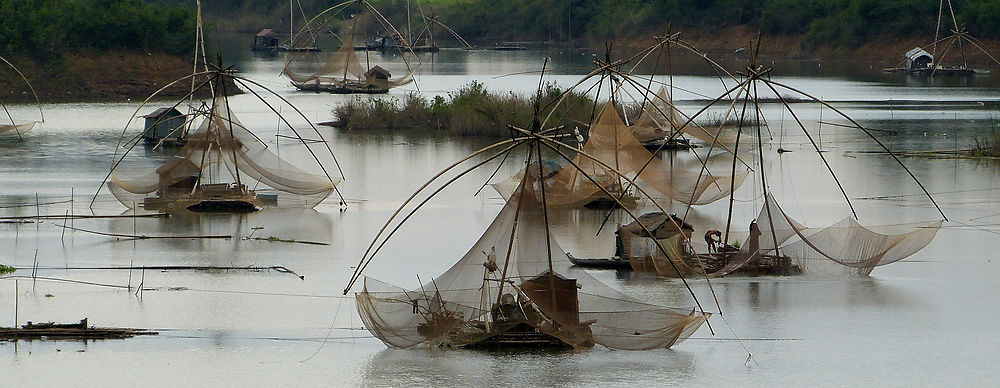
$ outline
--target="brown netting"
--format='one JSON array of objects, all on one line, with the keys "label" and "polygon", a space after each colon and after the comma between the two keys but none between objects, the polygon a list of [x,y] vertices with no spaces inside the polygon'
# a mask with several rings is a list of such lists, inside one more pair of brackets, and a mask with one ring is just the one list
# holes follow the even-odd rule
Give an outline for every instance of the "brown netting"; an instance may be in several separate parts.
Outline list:
[{"label": "brown netting", "polygon": [[[678,131],[710,145],[714,143],[716,148],[723,149],[732,153],[736,143],[737,133],[737,126],[727,122],[726,118],[731,118],[731,113],[719,120],[717,124],[701,124],[694,120],[688,121],[692,118],[675,107],[671,94],[667,88],[662,86],[649,105],[645,106],[636,121],[631,127],[637,138],[643,141],[662,138]],[[741,136],[740,141],[749,144],[756,144],[757,140],[755,136],[745,133]]]},{"label": "brown netting", "polygon": [[[581,151],[625,174],[633,174],[641,170],[636,176],[641,181],[673,200],[690,205],[704,205],[728,196],[732,189],[740,187],[749,174],[748,170],[732,175],[714,175],[708,168],[702,174],[702,165],[673,165],[653,155],[638,140],[624,123],[609,101],[604,107],[598,119],[590,130],[589,136]],[[555,206],[576,207],[590,202],[606,194],[585,175],[592,177],[612,193],[620,192],[622,185],[627,186],[627,181],[619,179],[618,174],[590,158],[581,154],[572,159],[579,168],[563,168],[554,177],[547,179],[546,196],[547,204]],[[494,187],[502,195],[506,194],[517,180],[517,175]]]},{"label": "brown netting", "polygon": [[414,290],[397,288],[366,278],[364,290],[356,294],[358,310],[368,330],[389,346],[403,348],[424,344],[457,346],[474,345],[489,341],[506,332],[527,325],[571,347],[586,347],[597,343],[611,348],[635,350],[670,347],[691,335],[709,317],[692,309],[669,308],[640,302],[607,286],[570,262],[565,252],[546,230],[540,205],[530,187],[525,190],[518,190],[475,245],[453,266],[442,275]]},{"label": "brown netting", "polygon": [[287,62],[282,72],[297,86],[305,86],[309,84],[327,84],[337,86],[344,86],[349,82],[353,83],[355,87],[372,86],[378,88],[391,88],[405,85],[413,81],[413,70],[402,77],[394,79],[383,79],[375,77],[371,77],[361,64],[354,49],[354,39],[353,32],[349,32],[342,45],[317,71],[310,75],[299,74],[292,70],[292,65],[299,56],[292,56]]},{"label": "brown netting", "polygon": [[141,204],[145,198],[152,196],[167,200],[175,199],[198,200],[198,194],[194,189],[197,184],[202,186],[218,183],[235,183],[237,175],[245,186],[250,186],[255,181],[286,195],[278,197],[279,205],[313,207],[333,193],[340,179],[330,180],[304,171],[275,155],[240,122],[229,108],[226,97],[217,96],[212,109],[198,128],[189,135],[187,143],[178,152],[176,156],[153,171],[138,178],[124,179],[113,173],[108,183],[109,188],[119,201],[130,208],[135,204]]},{"label": "brown netting", "polygon": [[[808,228],[792,219],[784,212],[773,198],[767,197],[758,222],[761,230],[760,243],[762,252],[773,253],[774,240],[777,240],[779,255],[788,256],[797,261],[799,265],[811,272],[837,272],[858,275],[869,275],[875,267],[899,261],[916,253],[932,241],[944,221],[934,221],[867,228],[849,216],[829,227],[823,228]],[[771,227],[765,212],[770,211],[774,227]],[[785,245],[793,236],[798,238]]]},{"label": "brown netting", "polygon": [[11,134],[15,136],[23,135],[29,132],[34,129],[36,125],[41,123],[33,120],[32,122],[21,123],[7,124],[0,124],[0,135],[4,135]]}]

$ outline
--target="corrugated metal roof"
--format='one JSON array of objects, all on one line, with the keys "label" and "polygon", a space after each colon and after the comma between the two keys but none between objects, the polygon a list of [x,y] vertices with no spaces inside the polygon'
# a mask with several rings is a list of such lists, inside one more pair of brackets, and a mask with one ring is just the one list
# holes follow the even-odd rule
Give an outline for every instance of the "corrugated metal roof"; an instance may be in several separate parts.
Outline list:
[{"label": "corrugated metal roof", "polygon": [[933,56],[929,53],[923,49],[919,47],[915,47],[907,52],[905,56],[911,60],[921,56],[927,56],[931,58],[933,61]]},{"label": "corrugated metal roof", "polygon": [[258,37],[276,37],[278,34],[271,29],[266,28],[261,30],[258,34],[255,35]]},{"label": "corrugated metal roof", "polygon": [[153,118],[162,116],[171,111],[176,112],[176,115],[182,115],[181,112],[180,112],[173,108],[163,107],[164,108],[159,108],[149,114],[142,116],[144,118]]}]

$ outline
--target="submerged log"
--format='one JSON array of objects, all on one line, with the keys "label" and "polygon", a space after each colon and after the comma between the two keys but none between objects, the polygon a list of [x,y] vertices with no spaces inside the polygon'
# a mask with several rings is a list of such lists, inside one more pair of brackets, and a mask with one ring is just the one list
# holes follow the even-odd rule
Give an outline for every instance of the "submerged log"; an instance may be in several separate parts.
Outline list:
[{"label": "submerged log", "polygon": [[140,335],[157,335],[159,333],[145,329],[125,328],[106,328],[87,325],[88,321],[85,317],[79,323],[61,324],[52,322],[36,323],[29,322],[19,328],[0,328],[0,341],[33,340],[37,339],[60,340],[86,340],[109,339],[122,339]]}]

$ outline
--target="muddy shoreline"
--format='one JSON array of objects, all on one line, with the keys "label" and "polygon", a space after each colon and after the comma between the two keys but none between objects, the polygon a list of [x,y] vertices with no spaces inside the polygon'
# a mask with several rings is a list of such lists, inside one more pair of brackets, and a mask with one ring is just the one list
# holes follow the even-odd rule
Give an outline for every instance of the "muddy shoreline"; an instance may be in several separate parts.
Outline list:
[{"label": "muddy shoreline", "polygon": [[[193,58],[185,56],[117,50],[103,52],[85,51],[64,54],[54,59],[40,60],[14,55],[7,57],[27,76],[42,102],[101,101],[124,101],[142,99],[174,80],[191,74]],[[767,36],[762,37],[761,55],[773,59],[845,61],[878,68],[899,66],[903,61],[903,53],[914,47],[927,45],[930,40],[923,37],[890,37],[857,45],[818,45],[805,41],[801,35]],[[750,47],[757,39],[757,30],[746,26],[717,28],[709,32],[683,30],[679,37],[710,56],[730,55]],[[0,77],[0,97],[5,102],[33,102],[31,94],[14,73],[7,71]],[[654,42],[650,34],[617,39],[614,44],[617,48],[630,51],[648,47]],[[966,55],[970,62],[988,69],[998,69],[1000,65],[989,66],[990,59],[978,50],[966,48]],[[165,98],[184,96],[190,90],[190,81],[178,83],[159,94]],[[604,42],[589,41],[582,44],[603,51]],[[983,41],[988,48],[1000,47],[999,41]]]}]

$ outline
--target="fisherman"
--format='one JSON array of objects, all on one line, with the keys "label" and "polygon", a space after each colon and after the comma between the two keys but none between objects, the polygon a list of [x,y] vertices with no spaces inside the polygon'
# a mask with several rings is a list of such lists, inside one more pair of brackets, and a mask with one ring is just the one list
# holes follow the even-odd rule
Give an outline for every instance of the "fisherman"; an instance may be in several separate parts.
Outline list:
[{"label": "fisherman", "polygon": [[722,241],[722,233],[718,230],[713,229],[708,231],[705,235],[705,240],[708,245],[708,249],[709,253],[718,253],[718,246]]}]

